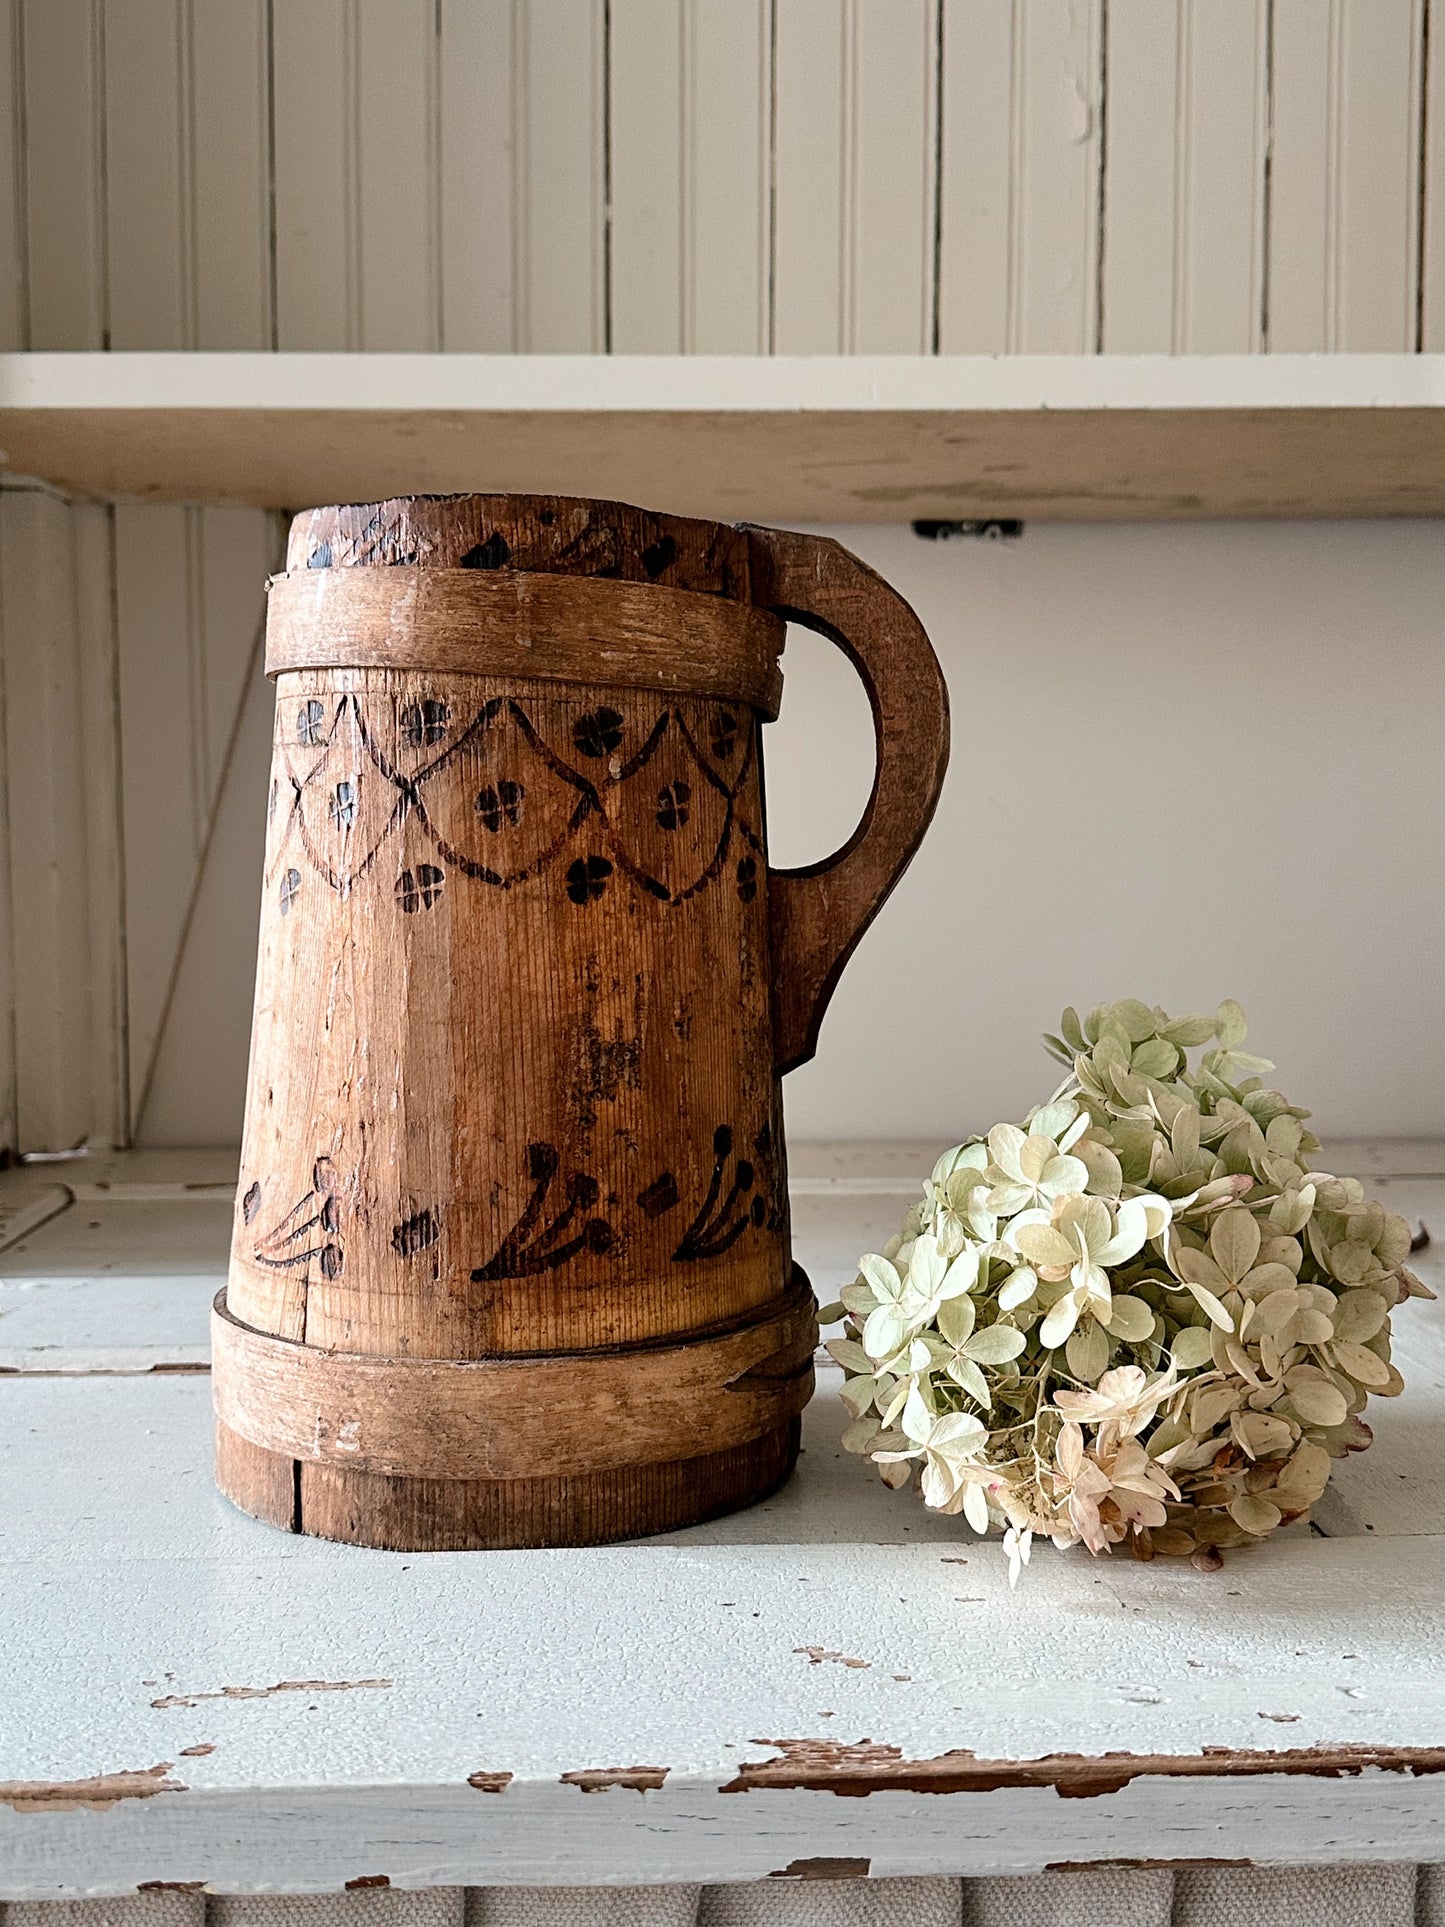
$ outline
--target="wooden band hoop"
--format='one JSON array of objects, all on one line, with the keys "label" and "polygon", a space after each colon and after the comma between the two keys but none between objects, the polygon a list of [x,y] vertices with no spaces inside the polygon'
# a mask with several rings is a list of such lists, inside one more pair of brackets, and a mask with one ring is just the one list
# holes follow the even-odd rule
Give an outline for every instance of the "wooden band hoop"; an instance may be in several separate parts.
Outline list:
[{"label": "wooden band hoop", "polygon": [[800,1414],[812,1393],[815,1297],[797,1267],[788,1293],[749,1322],[677,1343],[647,1344],[607,1351],[478,1360],[389,1357],[322,1350],[255,1330],[229,1314],[224,1287],[215,1299],[212,1318],[213,1392],[217,1420],[250,1443],[287,1458],[382,1475],[436,1479],[523,1479],[697,1457],[747,1444]]},{"label": "wooden band hoop", "polygon": [[724,698],[747,704],[770,721],[778,712],[783,682],[778,664],[787,628],[778,617],[748,604],[666,586],[598,577],[399,566],[294,569],[272,579],[269,589],[266,671],[270,675],[305,669],[380,668],[609,685]]}]

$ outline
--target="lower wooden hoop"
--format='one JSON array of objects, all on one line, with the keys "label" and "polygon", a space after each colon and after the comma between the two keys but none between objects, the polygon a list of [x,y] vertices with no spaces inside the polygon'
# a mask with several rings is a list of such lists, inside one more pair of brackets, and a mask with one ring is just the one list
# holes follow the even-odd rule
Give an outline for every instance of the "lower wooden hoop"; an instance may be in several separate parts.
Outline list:
[{"label": "lower wooden hoop", "polygon": [[740,1446],[796,1416],[812,1394],[815,1303],[805,1276],[797,1270],[785,1296],[729,1328],[673,1343],[640,1345],[604,1351],[470,1360],[378,1356],[320,1349],[256,1330],[228,1312],[224,1287],[216,1298],[212,1316],[213,1396],[217,1418],[240,1437],[282,1456],[376,1475],[420,1478],[510,1480],[546,1473],[568,1475],[672,1460],[683,1444],[690,1458]]}]

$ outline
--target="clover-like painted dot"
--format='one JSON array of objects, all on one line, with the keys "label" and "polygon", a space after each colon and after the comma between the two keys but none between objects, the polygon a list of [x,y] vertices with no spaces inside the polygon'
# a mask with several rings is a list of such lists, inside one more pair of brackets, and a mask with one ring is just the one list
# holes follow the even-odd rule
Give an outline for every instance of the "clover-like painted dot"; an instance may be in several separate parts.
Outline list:
[{"label": "clover-like painted dot", "polygon": [[656,820],[661,829],[673,831],[684,826],[688,820],[690,812],[688,807],[691,795],[690,785],[685,780],[679,780],[659,790]]},{"label": "clover-like painted dot", "polygon": [[596,855],[574,861],[566,873],[566,894],[574,904],[585,905],[602,897],[614,866],[606,859]]},{"label": "clover-like painted dot", "polygon": [[338,830],[345,831],[353,825],[357,814],[357,797],[355,784],[350,779],[342,779],[336,785],[329,803],[329,810],[333,823]]},{"label": "clover-like painted dot", "polygon": [[479,792],[475,801],[475,808],[487,831],[497,833],[506,825],[516,825],[521,818],[525,792],[523,785],[504,777],[494,786],[489,784]]},{"label": "clover-like painted dot", "polygon": [[738,725],[736,717],[730,712],[722,711],[715,718],[711,735],[711,744],[714,754],[725,761],[733,754],[738,739]]},{"label": "clover-like painted dot", "polygon": [[406,705],[401,711],[400,726],[403,739],[408,746],[415,748],[434,744],[445,734],[450,718],[449,704],[437,699],[425,699]]},{"label": "clover-like painted dot", "polygon": [[623,716],[613,708],[602,706],[577,718],[572,730],[573,743],[581,754],[591,757],[598,758],[608,755],[620,745],[623,735]]},{"label": "clover-like painted dot", "polygon": [[298,710],[296,724],[296,740],[301,747],[315,747],[323,741],[324,708],[320,699],[312,698],[303,703]]},{"label": "clover-like painted dot", "polygon": [[395,896],[401,910],[407,914],[414,914],[423,909],[430,909],[443,894],[445,879],[444,872],[433,864],[422,863],[413,871],[409,869],[402,872],[395,883]]},{"label": "clover-like painted dot", "polygon": [[756,860],[752,857],[748,856],[739,860],[736,869],[736,878],[738,893],[741,900],[746,903],[754,901],[758,889]]},{"label": "clover-like painted dot", "polygon": [[300,872],[294,868],[288,868],[282,877],[278,894],[280,914],[284,916],[289,914],[299,894],[301,883]]}]

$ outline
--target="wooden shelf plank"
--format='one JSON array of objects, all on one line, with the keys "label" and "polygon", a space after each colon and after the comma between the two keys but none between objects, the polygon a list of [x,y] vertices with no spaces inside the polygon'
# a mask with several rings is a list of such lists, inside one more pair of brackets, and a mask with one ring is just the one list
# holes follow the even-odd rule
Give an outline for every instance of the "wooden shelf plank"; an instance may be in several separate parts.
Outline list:
[{"label": "wooden shelf plank", "polygon": [[699,516],[796,521],[1003,517],[1068,520],[1445,514],[1445,355],[829,357],[43,353],[0,356],[0,443],[8,467],[81,493],[287,506],[469,488],[615,496]]}]

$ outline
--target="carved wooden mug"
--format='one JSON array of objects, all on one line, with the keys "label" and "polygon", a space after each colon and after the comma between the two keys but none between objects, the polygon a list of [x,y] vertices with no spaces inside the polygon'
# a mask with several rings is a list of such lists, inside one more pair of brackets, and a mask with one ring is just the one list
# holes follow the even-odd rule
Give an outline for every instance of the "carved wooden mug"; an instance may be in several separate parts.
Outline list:
[{"label": "carved wooden mug", "polygon": [[[293,522],[286,572],[270,586],[266,655],[277,701],[249,1091],[229,1279],[213,1314],[219,1483],[236,1504],[280,1527],[368,1545],[410,1549],[593,1543],[678,1527],[765,1497],[793,1468],[816,1338],[813,1293],[791,1260],[779,1075],[812,1055],[824,1006],[847,957],[910,859],[934,810],[947,758],[947,692],[926,635],[902,598],[831,540],[672,518],[602,501],[470,495],[313,510]],[[801,871],[766,864],[761,724],[777,714],[786,621],[823,632],[849,656],[867,687],[875,717],[878,769],[863,821],[842,851]]]}]

